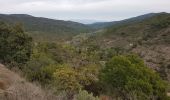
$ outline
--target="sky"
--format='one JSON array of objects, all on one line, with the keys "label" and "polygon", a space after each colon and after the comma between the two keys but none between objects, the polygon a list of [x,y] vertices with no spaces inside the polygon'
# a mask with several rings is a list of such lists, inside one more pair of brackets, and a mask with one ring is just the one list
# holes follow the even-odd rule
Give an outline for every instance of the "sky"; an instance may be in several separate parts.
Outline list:
[{"label": "sky", "polygon": [[56,19],[65,20],[72,20],[86,23],[85,21],[89,22],[96,21],[115,21],[124,19],[136,16],[154,12],[154,13],[161,12],[166,12],[170,13],[170,0],[0,0],[0,13],[3,14],[28,14],[39,17],[44,17]]}]

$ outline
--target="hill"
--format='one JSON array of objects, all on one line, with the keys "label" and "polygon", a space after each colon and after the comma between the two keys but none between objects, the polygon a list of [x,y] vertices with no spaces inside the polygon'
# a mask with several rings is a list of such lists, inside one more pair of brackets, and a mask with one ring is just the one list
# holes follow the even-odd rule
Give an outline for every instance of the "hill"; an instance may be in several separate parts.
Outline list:
[{"label": "hill", "polygon": [[9,70],[4,66],[0,64],[0,100],[54,100],[58,99],[55,97],[51,97],[53,96],[49,94],[44,91],[39,87],[29,82],[28,82],[15,73]]},{"label": "hill", "polygon": [[105,22],[99,22],[91,24],[89,24],[89,26],[94,28],[97,29],[108,28],[106,27],[115,26],[122,25],[132,23],[142,21],[148,18],[158,15],[160,13],[148,13],[150,14],[146,14],[131,18],[122,20],[120,21]]},{"label": "hill", "polygon": [[[140,98],[148,98],[148,100],[152,97],[153,99],[157,98],[162,100],[166,100],[166,93],[170,90],[164,82],[155,71],[159,72],[162,78],[170,82],[170,14],[166,13],[159,13],[155,15],[147,17],[145,16],[134,19],[133,18],[119,24],[119,23],[94,32],[82,33],[72,37],[71,41],[68,40],[59,44],[59,40],[54,39],[56,43],[51,42],[52,38],[56,36],[52,33],[49,42],[44,42],[35,43],[33,48],[29,47],[29,49],[33,49],[30,59],[26,63],[20,64],[16,64],[16,69],[19,69],[27,78],[30,82],[38,82],[42,87],[51,89],[57,96],[61,94],[65,98],[59,100],[71,100],[83,95],[81,98],[89,97],[99,99],[93,96],[103,96],[109,99],[112,94],[118,93],[118,95],[113,95],[113,99],[119,97],[123,99],[130,99],[131,97],[135,99],[138,94]],[[0,87],[1,91],[0,98],[10,100],[12,98],[17,98],[33,100],[44,98],[45,100],[49,99],[47,93],[37,86],[25,80],[15,73],[11,72],[2,65],[0,65]],[[2,50],[2,59],[9,57],[9,55],[20,55],[14,58],[20,61],[24,61],[20,58],[28,57],[24,54],[27,49],[22,49],[24,52],[20,50],[15,50],[15,48],[23,48],[24,44],[20,39],[24,40],[20,33],[18,27],[10,28],[11,27],[4,28],[5,25],[1,25],[2,29],[2,46],[0,47],[7,47],[7,49]],[[15,64],[12,59],[10,67],[15,69]],[[77,91],[83,88],[86,92]],[[146,67],[145,64],[154,70],[154,71]],[[101,77],[104,73],[108,77]],[[62,33],[61,38],[66,38]],[[138,55],[131,55],[131,53],[135,53]],[[52,99],[56,96],[50,95]],[[9,37],[11,32],[13,37]],[[42,36],[37,36],[38,40]],[[11,54],[11,51],[17,51]],[[121,88],[121,92],[119,92],[119,87]],[[32,33],[34,31],[26,31]],[[23,16],[32,17],[28,15]],[[12,44],[16,41],[16,44]],[[123,85],[119,84],[123,82]],[[13,36],[14,32],[16,35]],[[132,93],[136,95],[131,95]],[[145,65],[143,62],[144,59]],[[143,60],[139,58],[143,58]]]},{"label": "hill", "polygon": [[28,32],[35,35],[33,35],[34,37],[37,33],[39,37],[40,36],[39,34],[44,35],[45,35],[46,38],[49,35],[55,35],[60,36],[64,38],[65,37],[73,36],[73,35],[85,32],[88,32],[92,30],[90,27],[80,23],[69,21],[57,20],[51,19],[40,17],[35,17],[30,15],[22,14],[9,14],[11,15],[4,14],[0,14],[0,21],[3,21],[11,24],[20,23],[24,26],[26,32]]},{"label": "hill", "polygon": [[[101,49],[106,50],[109,48],[114,48],[118,50],[120,51],[118,52],[131,52],[136,53],[144,59],[145,63],[146,64],[157,71],[161,73],[161,75],[170,81],[170,68],[169,70],[170,62],[169,64],[170,58],[170,14],[168,13],[159,13],[155,14],[152,14],[146,17],[147,16],[141,16],[135,19],[128,19],[124,22],[119,24],[113,25],[104,29],[104,30],[98,32],[94,34],[90,34],[85,37],[89,37],[87,38],[82,38],[79,41],[77,37],[75,40],[80,42],[75,45],[83,46],[87,47],[89,45],[94,44],[100,47]],[[75,43],[73,39],[71,43]],[[81,40],[86,39],[83,41]],[[127,21],[129,20],[130,22]]]}]

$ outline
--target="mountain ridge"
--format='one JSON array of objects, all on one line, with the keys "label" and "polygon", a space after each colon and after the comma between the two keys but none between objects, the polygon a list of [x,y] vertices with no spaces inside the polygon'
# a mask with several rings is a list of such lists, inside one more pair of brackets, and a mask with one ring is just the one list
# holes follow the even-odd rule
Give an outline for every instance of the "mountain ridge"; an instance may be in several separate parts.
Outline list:
[{"label": "mountain ridge", "polygon": [[12,24],[21,23],[24,27],[26,32],[28,32],[34,34],[54,34],[60,36],[65,36],[70,37],[77,34],[85,32],[90,32],[92,30],[89,26],[76,22],[70,21],[58,20],[47,18],[39,17],[35,17],[31,15],[25,14],[0,14],[0,21],[1,21]]},{"label": "mountain ridge", "polygon": [[149,13],[141,15],[134,17],[129,18],[117,21],[105,22],[98,22],[91,24],[87,24],[90,26],[96,29],[100,29],[105,28],[111,26],[125,24],[131,22],[138,22],[151,17],[161,14],[166,14],[166,12],[162,12],[158,13]]}]

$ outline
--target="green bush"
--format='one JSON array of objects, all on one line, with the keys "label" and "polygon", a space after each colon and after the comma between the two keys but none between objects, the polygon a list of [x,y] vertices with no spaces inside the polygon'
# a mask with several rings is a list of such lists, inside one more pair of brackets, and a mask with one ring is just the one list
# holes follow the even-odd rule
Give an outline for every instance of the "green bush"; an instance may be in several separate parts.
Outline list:
[{"label": "green bush", "polygon": [[80,90],[78,94],[74,96],[74,100],[99,100],[99,98],[98,97],[94,97],[92,93],[90,95],[87,91],[83,90]]},{"label": "green bush", "polygon": [[42,67],[36,71],[31,72],[28,74],[27,74],[29,79],[32,81],[36,81],[40,83],[42,85],[49,85],[53,80],[53,73],[55,72],[56,66],[54,65],[48,65],[50,66],[46,66]]},{"label": "green bush", "polygon": [[134,55],[130,55],[126,56],[116,56],[112,58],[108,63],[107,61],[105,68],[102,70],[101,75],[101,80],[106,87],[106,91],[109,91],[110,95],[124,99],[150,100],[150,98],[154,99],[158,99],[165,100],[166,94],[166,86],[165,82],[161,79],[157,73],[145,66],[143,61],[138,57]]}]

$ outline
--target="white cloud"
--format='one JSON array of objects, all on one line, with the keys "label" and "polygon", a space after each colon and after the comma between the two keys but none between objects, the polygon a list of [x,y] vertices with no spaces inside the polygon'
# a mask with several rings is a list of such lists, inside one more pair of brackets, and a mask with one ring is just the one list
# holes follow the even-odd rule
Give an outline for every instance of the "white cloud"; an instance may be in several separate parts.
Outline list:
[{"label": "white cloud", "polygon": [[59,19],[86,19],[105,20],[118,20],[146,13],[155,12],[170,12],[170,1],[168,0],[0,0],[0,13],[22,13],[31,14],[37,16],[47,17]]}]

